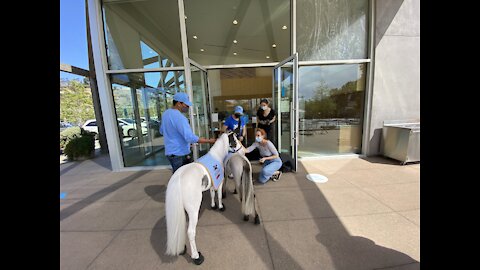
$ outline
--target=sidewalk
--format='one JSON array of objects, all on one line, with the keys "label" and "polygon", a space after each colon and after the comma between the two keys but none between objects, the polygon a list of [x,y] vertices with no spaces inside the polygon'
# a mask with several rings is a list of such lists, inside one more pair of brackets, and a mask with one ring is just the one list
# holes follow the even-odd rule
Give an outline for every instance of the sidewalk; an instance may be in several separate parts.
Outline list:
[{"label": "sidewalk", "polygon": [[[299,162],[298,173],[285,173],[278,182],[269,182],[263,186],[254,186],[260,209],[262,225],[254,225],[252,220],[244,223],[237,195],[229,193],[224,201],[226,208],[225,212],[209,210],[210,193],[204,191],[196,238],[197,247],[205,257],[204,263],[198,267],[191,262],[189,245],[185,256],[172,257],[164,255],[166,237],[164,200],[166,185],[171,175],[171,170],[124,172],[112,173],[108,156],[104,155],[81,162],[70,162],[60,165],[60,191],[65,197],[60,200],[60,269],[328,269],[388,269],[407,270],[420,268],[420,163],[401,166],[395,161],[378,157],[366,158],[348,158]],[[306,173],[319,173],[329,177],[329,182],[322,184],[316,184],[306,179]],[[253,165],[255,178],[260,170],[260,165]],[[233,191],[233,181],[229,180],[228,187]]]}]

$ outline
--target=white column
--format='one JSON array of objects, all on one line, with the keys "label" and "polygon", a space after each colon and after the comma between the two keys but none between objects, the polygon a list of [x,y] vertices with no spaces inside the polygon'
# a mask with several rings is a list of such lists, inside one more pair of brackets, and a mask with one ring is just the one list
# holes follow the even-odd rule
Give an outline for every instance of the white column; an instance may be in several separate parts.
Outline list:
[{"label": "white column", "polygon": [[91,39],[98,88],[104,123],[106,136],[108,143],[108,148],[113,172],[114,171],[118,171],[124,167],[121,147],[121,143],[118,132],[118,126],[116,118],[110,81],[105,71],[107,70],[106,48],[104,42],[104,38],[100,0],[88,0],[88,9],[90,21]]}]

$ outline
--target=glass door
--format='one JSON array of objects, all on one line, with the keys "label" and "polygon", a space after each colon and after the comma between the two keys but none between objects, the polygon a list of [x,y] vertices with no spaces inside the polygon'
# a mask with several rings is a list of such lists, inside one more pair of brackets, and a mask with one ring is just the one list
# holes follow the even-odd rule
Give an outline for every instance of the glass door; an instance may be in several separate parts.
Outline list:
[{"label": "glass door", "polygon": [[[207,73],[206,69],[191,59],[188,59],[188,69],[190,80],[188,84],[191,90],[192,103],[193,105],[190,111],[190,117],[191,125],[195,135],[205,138],[209,138],[212,137],[211,131],[210,106]],[[195,144],[193,151],[194,158],[195,160],[208,152],[210,148],[210,144]]]},{"label": "glass door", "polygon": [[298,75],[298,53],[295,53],[275,66],[273,70],[273,107],[277,114],[276,126],[274,136],[274,142],[279,152],[289,155],[294,160],[293,169],[297,171],[298,127]]}]

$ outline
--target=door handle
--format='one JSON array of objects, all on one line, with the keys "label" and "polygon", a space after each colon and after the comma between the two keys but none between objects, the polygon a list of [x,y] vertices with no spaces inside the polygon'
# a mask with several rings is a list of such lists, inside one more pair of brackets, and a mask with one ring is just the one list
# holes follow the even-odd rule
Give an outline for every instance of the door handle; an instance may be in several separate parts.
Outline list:
[{"label": "door handle", "polygon": [[290,101],[290,123],[291,141],[291,147],[293,147],[295,142],[295,136],[296,136],[295,132],[294,123],[294,114],[295,116],[293,105],[293,101]]}]

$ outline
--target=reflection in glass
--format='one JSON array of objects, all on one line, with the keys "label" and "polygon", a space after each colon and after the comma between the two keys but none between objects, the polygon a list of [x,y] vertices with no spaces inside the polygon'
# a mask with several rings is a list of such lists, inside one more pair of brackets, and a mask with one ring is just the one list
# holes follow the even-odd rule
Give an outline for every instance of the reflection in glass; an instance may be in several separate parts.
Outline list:
[{"label": "reflection in glass", "polygon": [[189,51],[189,57],[202,65],[252,63],[280,61],[291,54],[290,49],[291,40],[290,33],[291,21],[290,0],[252,0],[248,1],[234,0],[212,0],[208,1],[184,0],[186,20],[187,40]]},{"label": "reflection in glass", "polygon": [[[210,113],[209,106],[207,106],[209,98],[208,99],[207,81],[206,72],[198,68],[191,64],[192,89],[193,97],[193,112],[194,118],[196,122],[196,131],[194,132],[197,136],[205,138],[210,138],[211,123],[210,118]],[[210,148],[210,144],[198,144],[199,150],[199,156],[202,156],[207,153]]]},{"label": "reflection in glass", "polygon": [[183,64],[178,11],[178,4],[177,0],[145,0],[141,1],[133,0],[115,1],[117,0],[103,0],[104,21],[109,69],[116,70],[120,69],[182,66]]},{"label": "reflection in glass", "polygon": [[122,149],[124,161],[126,167],[135,166],[145,166],[166,165],[170,164],[164,154],[164,145],[163,136],[160,134],[159,129],[161,122],[161,116],[164,111],[172,106],[172,97],[178,91],[184,91],[183,71],[165,71],[163,72],[140,73],[118,74],[111,75],[112,87],[116,114],[118,123],[119,133],[122,143]]},{"label": "reflection in glass", "polygon": [[304,66],[299,68],[299,142],[299,157],[305,157],[319,155],[330,155],[344,153],[360,153],[364,102],[366,64],[352,64],[347,65]]},{"label": "reflection in glass", "polygon": [[320,60],[367,59],[367,35],[368,0],[297,0],[297,48],[300,61]]},{"label": "reflection in glass", "polygon": [[227,69],[208,69],[209,91],[213,100],[212,113],[216,115],[218,119],[214,119],[212,129],[218,134],[226,118],[234,113],[234,107],[238,105],[242,106],[244,110],[244,120],[247,121],[247,137],[243,143],[245,145],[249,145],[254,142],[254,134],[255,124],[252,117],[256,117],[257,111],[260,106],[260,100],[265,97],[271,101],[272,93],[272,68],[231,68]]},{"label": "reflection in glass", "polygon": [[[292,61],[286,63],[282,66],[274,70],[276,76],[274,84],[275,98],[278,100],[275,100],[276,105],[274,107],[278,115],[277,119],[278,119],[277,125],[274,127],[276,131],[274,138],[276,143],[278,140],[278,149],[280,153],[287,153],[293,157],[292,148],[292,144],[291,140],[292,136],[291,132],[293,123],[292,122],[291,116],[293,97],[293,85],[294,87]],[[278,87],[278,83],[280,83],[280,87]],[[280,76],[279,81],[277,76]]]}]

